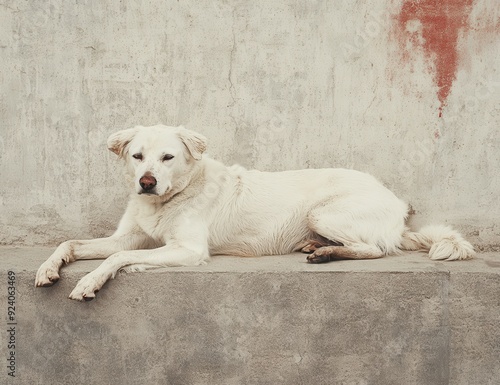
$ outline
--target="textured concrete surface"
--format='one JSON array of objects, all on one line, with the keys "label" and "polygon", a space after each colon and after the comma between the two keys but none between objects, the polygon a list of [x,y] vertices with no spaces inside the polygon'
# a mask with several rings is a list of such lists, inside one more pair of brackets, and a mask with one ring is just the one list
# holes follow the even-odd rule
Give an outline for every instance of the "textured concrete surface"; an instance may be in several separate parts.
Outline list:
[{"label": "textured concrete surface", "polygon": [[[413,205],[415,226],[432,222],[453,224],[481,249],[499,249],[500,186],[499,79],[500,66],[498,0],[427,1],[371,0],[361,2],[272,0],[207,2],[185,1],[120,2],[109,0],[69,1],[53,0],[44,2],[0,0],[0,180],[0,244],[53,245],[67,239],[94,237],[112,232],[122,212],[126,194],[122,187],[120,166],[104,144],[110,132],[140,124],[183,124],[204,134],[210,139],[209,152],[219,160],[267,170],[341,166],[355,168],[372,173]],[[450,27],[444,32],[441,21]]]},{"label": "textured concrete surface", "polygon": [[[472,261],[446,263],[429,261],[425,255],[415,253],[369,261],[343,261],[322,265],[305,264],[303,255],[251,258],[217,257],[203,267],[159,269],[143,273],[121,274],[102,289],[94,302],[82,303],[68,300],[67,296],[80,277],[97,267],[100,261],[81,261],[64,268],[61,279],[53,288],[34,288],[35,270],[53,249],[17,248],[1,248],[0,253],[0,309],[6,316],[8,271],[16,273],[16,379],[8,378],[4,364],[0,372],[1,384],[200,384],[261,384],[466,385],[496,385],[500,376],[500,257],[496,254],[484,254]],[[1,360],[8,355],[6,317],[2,316]]]}]

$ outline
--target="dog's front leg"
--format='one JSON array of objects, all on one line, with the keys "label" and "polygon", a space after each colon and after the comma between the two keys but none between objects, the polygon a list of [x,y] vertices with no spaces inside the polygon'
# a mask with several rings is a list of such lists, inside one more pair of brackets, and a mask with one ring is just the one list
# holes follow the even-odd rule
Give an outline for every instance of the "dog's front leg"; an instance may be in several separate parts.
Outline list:
[{"label": "dog's front leg", "polygon": [[113,254],[123,250],[129,250],[152,247],[152,240],[125,215],[115,233],[110,237],[87,240],[71,240],[61,243],[54,252],[40,267],[37,272],[35,280],[35,285],[39,287],[44,287],[51,286],[59,280],[59,271],[62,266],[80,259],[103,259]]},{"label": "dog's front leg", "polygon": [[119,270],[128,266],[139,265],[149,267],[180,266],[191,266],[203,264],[209,259],[208,248],[203,248],[193,247],[189,248],[181,246],[174,247],[168,245],[157,249],[147,250],[141,250],[123,251],[112,255],[103,262],[99,267],[82,278],[69,296],[69,299],[91,301],[95,295],[108,280],[114,277]]}]

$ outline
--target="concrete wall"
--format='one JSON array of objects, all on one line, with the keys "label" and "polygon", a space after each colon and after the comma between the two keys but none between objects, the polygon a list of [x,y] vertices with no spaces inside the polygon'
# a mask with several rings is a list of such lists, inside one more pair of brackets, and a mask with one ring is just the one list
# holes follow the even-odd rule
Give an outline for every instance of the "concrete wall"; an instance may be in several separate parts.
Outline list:
[{"label": "concrete wall", "polygon": [[442,221],[456,226],[481,248],[499,248],[500,240],[498,193],[500,186],[499,88],[498,0],[464,0],[424,1],[369,0],[364,2],[267,0],[249,1],[155,1],[151,2],[83,1],[2,1],[0,5],[1,98],[0,119],[0,244],[53,244],[68,238],[86,238],[111,233],[119,218],[127,195],[122,187],[120,166],[104,144],[110,132],[140,124],[183,124],[210,137],[210,154],[225,162],[269,170],[315,167],[350,167],[371,172],[412,204],[415,211],[414,225]]}]

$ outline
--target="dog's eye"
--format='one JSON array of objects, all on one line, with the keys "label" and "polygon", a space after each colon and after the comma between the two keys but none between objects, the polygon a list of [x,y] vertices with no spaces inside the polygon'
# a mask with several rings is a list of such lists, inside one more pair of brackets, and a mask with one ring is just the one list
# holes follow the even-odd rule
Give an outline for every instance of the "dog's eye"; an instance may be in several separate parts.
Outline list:
[{"label": "dog's eye", "polygon": [[174,158],[174,156],[170,154],[167,154],[163,156],[162,161],[166,161],[170,160]]},{"label": "dog's eye", "polygon": [[142,154],[141,153],[137,153],[137,154],[132,155],[133,158],[138,160],[142,160],[143,158]]}]

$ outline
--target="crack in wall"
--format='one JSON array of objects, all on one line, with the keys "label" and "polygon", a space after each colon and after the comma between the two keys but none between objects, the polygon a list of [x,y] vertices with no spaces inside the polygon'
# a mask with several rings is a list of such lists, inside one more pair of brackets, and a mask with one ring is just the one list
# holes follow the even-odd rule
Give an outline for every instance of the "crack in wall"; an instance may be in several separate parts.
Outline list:
[{"label": "crack in wall", "polygon": [[236,99],[234,95],[234,85],[232,80],[233,72],[234,55],[236,50],[236,35],[235,31],[236,15],[236,9],[233,9],[232,16],[233,17],[232,22],[232,37],[233,35],[232,47],[230,53],[229,69],[228,74],[228,79],[230,86],[229,85],[229,90],[232,101],[232,103],[227,107],[233,107],[236,103]]}]

